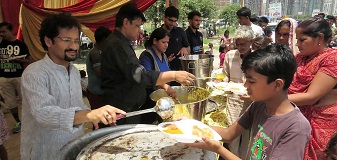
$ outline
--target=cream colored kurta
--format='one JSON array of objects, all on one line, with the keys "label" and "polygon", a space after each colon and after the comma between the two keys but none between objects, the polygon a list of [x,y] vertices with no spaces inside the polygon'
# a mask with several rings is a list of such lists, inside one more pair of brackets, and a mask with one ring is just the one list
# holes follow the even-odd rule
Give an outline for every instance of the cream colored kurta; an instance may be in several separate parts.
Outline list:
[{"label": "cream colored kurta", "polygon": [[25,70],[22,76],[22,96],[23,100],[22,105],[22,121],[21,144],[21,159],[24,160],[32,159],[37,160],[47,160],[58,159],[57,154],[60,148],[71,140],[84,134],[83,125],[73,126],[75,112],[79,110],[90,110],[84,103],[82,97],[82,93],[80,83],[80,75],[78,70],[71,63],[69,67],[69,75],[66,68],[63,66],[55,64],[47,55],[43,59],[29,65]]},{"label": "cream colored kurta", "polygon": [[241,69],[242,60],[240,56],[240,52],[237,50],[232,50],[228,52],[227,53],[225,57],[223,71],[227,76],[229,82],[240,83],[244,83],[245,79],[244,75]]},{"label": "cream colored kurta", "polygon": [[[246,79],[241,69],[242,60],[240,56],[240,52],[237,50],[231,50],[226,54],[225,58],[223,71],[227,76],[229,82],[240,83],[244,83]],[[250,100],[244,100],[240,98],[240,96],[233,94],[228,94],[227,97],[226,106],[228,109],[228,119],[229,125],[233,124],[245,111],[247,109],[251,102]],[[238,137],[232,141],[229,145],[229,147],[230,151],[241,158],[243,159],[246,154],[248,144],[249,136],[248,132],[243,134],[242,133],[242,138]],[[240,144],[240,139],[242,139],[241,143]]]}]

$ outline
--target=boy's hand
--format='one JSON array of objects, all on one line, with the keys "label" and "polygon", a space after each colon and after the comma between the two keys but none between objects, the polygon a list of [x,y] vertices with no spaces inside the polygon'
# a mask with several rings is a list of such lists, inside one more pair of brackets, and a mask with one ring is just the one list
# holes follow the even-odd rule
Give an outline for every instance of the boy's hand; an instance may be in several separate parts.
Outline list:
[{"label": "boy's hand", "polygon": [[210,140],[209,138],[203,137],[202,139],[204,142],[187,143],[182,143],[187,146],[192,147],[208,150],[213,152],[218,153],[221,147],[223,147],[220,143],[219,141]]}]

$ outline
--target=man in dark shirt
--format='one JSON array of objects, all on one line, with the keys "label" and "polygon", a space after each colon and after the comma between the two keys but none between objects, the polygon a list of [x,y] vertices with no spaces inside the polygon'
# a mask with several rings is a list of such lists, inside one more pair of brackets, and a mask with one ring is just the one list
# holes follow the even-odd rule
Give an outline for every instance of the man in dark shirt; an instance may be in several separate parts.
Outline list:
[{"label": "man in dark shirt", "polygon": [[165,53],[169,60],[170,68],[172,70],[182,70],[182,67],[180,62],[179,57],[183,56],[187,56],[190,52],[189,45],[185,31],[181,28],[177,27],[177,23],[179,16],[179,10],[173,6],[169,6],[171,7],[166,8],[165,13],[163,18],[164,22],[162,26],[166,31],[170,33],[170,39],[168,47]]},{"label": "man in dark shirt", "polygon": [[[140,63],[131,45],[131,41],[136,40],[140,32],[140,27],[146,20],[142,12],[133,5],[130,3],[121,7],[116,16],[116,28],[110,36],[106,39],[106,43],[102,48],[101,69],[103,96],[103,102],[106,104],[112,105],[120,108],[127,112],[143,109],[146,109],[142,106],[146,100],[146,88],[154,88],[158,85],[164,84],[171,81],[176,81],[188,85],[192,84],[195,79],[195,76],[185,71],[169,71],[165,72],[151,71],[147,71]],[[116,124],[127,124],[148,123],[152,123],[147,121],[141,116],[136,116],[118,120]]]},{"label": "man in dark shirt", "polygon": [[3,40],[0,44],[0,57],[1,61],[0,70],[0,86],[1,94],[4,99],[6,108],[10,109],[11,112],[16,122],[12,130],[13,133],[18,133],[21,129],[21,124],[18,112],[18,108],[21,104],[21,76],[23,72],[24,68],[29,62],[29,56],[30,56],[28,48],[25,43],[21,41],[16,39],[12,32],[13,28],[11,23],[6,22],[2,22],[0,25],[0,35]]},{"label": "man in dark shirt", "polygon": [[199,27],[200,27],[201,17],[201,13],[195,10],[188,13],[188,15],[189,26],[186,30],[185,29],[186,33],[190,47],[191,54],[203,54],[203,37],[202,33],[198,31]]}]

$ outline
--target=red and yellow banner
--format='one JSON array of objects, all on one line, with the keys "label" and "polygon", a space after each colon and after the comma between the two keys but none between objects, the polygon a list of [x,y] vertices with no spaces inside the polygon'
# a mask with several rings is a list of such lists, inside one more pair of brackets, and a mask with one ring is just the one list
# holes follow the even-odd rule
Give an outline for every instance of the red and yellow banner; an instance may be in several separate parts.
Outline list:
[{"label": "red and yellow banner", "polygon": [[[38,34],[39,29],[42,22],[44,18],[51,14],[62,12],[67,12],[72,13],[73,16],[77,18],[82,25],[82,31],[92,40],[94,40],[94,30],[100,26],[104,26],[109,28],[112,30],[114,29],[115,21],[115,16],[121,6],[128,2],[133,1],[131,0],[77,0],[78,2],[74,0],[64,0],[73,4],[69,6],[65,6],[66,4],[62,3],[52,4],[54,0],[44,0],[43,3],[38,0],[27,0],[22,3],[20,13],[20,21],[21,33],[18,33],[20,36],[22,32],[23,39],[29,48],[32,59],[35,61],[43,58],[46,52],[41,46]],[[141,11],[144,11],[153,4],[157,0],[133,0],[136,5]],[[66,7],[57,8],[57,4]],[[46,4],[51,5],[46,9]]]}]

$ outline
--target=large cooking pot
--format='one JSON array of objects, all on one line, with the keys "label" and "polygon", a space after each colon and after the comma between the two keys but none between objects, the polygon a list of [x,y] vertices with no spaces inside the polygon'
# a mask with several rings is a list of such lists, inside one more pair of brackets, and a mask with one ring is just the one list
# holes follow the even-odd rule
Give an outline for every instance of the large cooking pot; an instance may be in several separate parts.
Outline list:
[{"label": "large cooking pot", "polygon": [[[204,54],[199,54],[195,55],[189,55],[186,57],[181,57],[179,58],[183,69],[184,70],[196,76],[197,78],[210,77],[213,69],[213,65],[214,55]],[[206,79],[197,79],[195,86],[206,88],[206,81],[207,83],[210,79],[204,78]]]},{"label": "large cooking pot", "polygon": [[[181,103],[181,104],[176,103],[174,109],[173,119],[174,118],[180,116],[184,116],[195,119],[201,121],[203,121],[203,119],[206,113],[206,108],[210,93],[205,89],[200,87],[190,86],[173,86],[172,89],[176,92],[177,98]],[[169,97],[165,90],[162,89],[158,89],[150,94],[150,98],[154,101],[156,101],[163,97]]]}]

